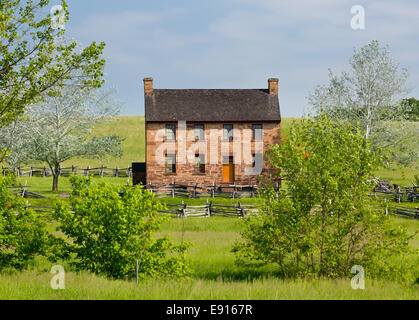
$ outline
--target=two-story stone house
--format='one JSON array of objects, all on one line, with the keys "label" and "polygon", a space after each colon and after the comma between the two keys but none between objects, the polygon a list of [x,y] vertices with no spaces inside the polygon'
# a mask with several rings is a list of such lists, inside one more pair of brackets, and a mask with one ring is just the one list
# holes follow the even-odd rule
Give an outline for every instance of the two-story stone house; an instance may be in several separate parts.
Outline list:
[{"label": "two-story stone house", "polygon": [[153,79],[147,77],[144,81],[145,105],[146,154],[146,183],[167,184],[174,182],[184,184],[196,183],[206,185],[219,184],[228,184],[253,185],[259,183],[260,177],[267,178],[271,172],[269,164],[263,156],[273,144],[280,144],[280,127],[281,119],[278,95],[278,79],[268,79],[268,89],[153,89]]}]

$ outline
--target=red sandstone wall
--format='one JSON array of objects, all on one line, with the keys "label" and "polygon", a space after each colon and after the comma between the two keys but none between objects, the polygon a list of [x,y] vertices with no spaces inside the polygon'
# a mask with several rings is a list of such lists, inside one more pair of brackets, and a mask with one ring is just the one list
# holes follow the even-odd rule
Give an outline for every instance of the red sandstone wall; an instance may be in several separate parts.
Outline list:
[{"label": "red sandstone wall", "polygon": [[[205,123],[205,141],[201,142],[193,141],[194,133],[194,123],[187,123],[186,135],[191,139],[187,139],[185,146],[186,150],[190,150],[194,144],[196,150],[201,149],[201,153],[206,154],[206,167],[205,174],[195,173],[193,162],[189,163],[180,164],[179,153],[178,148],[182,146],[179,142],[180,131],[176,130],[176,142],[169,144],[173,149],[177,150],[177,169],[175,174],[167,173],[164,162],[163,149],[167,150],[167,148],[162,146],[164,139],[157,139],[158,133],[160,129],[160,138],[164,137],[165,127],[166,123],[146,123],[146,151],[147,173],[147,183],[151,183],[156,185],[169,184],[173,182],[184,184],[191,184],[196,183],[205,185],[222,184],[222,154],[233,156],[244,161],[235,165],[235,183],[243,185],[258,184],[261,177],[265,180],[267,179],[271,170],[266,160],[264,160],[263,170],[261,175],[245,175],[245,168],[251,168],[251,154],[256,153],[255,148],[255,143],[251,141],[252,133],[252,123],[234,123],[235,137],[240,136],[242,141],[240,143],[237,138],[232,142],[223,142],[222,136],[223,130],[223,123]],[[280,123],[263,123],[263,148],[264,154],[274,144],[280,144]],[[218,145],[214,145],[210,149],[210,134],[212,128],[212,137],[217,136]],[[189,154],[192,160],[195,153],[193,150]],[[214,162],[218,156],[218,164],[212,164],[208,162]],[[228,145],[230,149],[222,152],[222,148],[226,149]],[[250,147],[247,148],[250,152],[246,152],[246,144]],[[236,148],[232,147],[236,142]],[[241,163],[247,161],[247,163]]]}]

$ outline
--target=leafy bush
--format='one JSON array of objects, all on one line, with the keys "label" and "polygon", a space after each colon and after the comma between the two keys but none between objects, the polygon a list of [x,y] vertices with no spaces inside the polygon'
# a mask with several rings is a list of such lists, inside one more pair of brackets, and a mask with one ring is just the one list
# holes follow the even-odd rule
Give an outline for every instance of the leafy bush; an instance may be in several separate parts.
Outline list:
[{"label": "leafy bush", "polygon": [[27,267],[32,259],[38,255],[46,255],[52,247],[54,239],[46,230],[43,217],[26,208],[25,200],[21,197],[15,195],[9,190],[8,186],[15,185],[16,179],[12,176],[0,177],[0,270],[21,270]]},{"label": "leafy bush", "polygon": [[69,181],[74,185],[70,195],[70,208],[63,201],[57,204],[54,211],[54,215],[61,225],[59,229],[71,240],[66,249],[75,258],[70,263],[78,270],[86,270],[113,278],[134,277],[136,272],[136,260],[139,260],[139,276],[144,278],[157,276],[180,277],[187,275],[189,269],[185,256],[185,252],[189,244],[174,245],[168,236],[160,238],[155,238],[155,234],[163,221],[168,218],[157,212],[165,209],[163,205],[155,200],[154,195],[140,187],[124,187],[122,197],[117,186],[103,182],[92,185],[89,178],[72,176]]},{"label": "leafy bush", "polygon": [[279,145],[274,146],[268,156],[277,173],[286,176],[287,189],[282,191],[279,196],[268,184],[264,198],[265,202],[261,214],[255,218],[248,219],[240,241],[234,247],[238,263],[276,263],[284,275],[289,277],[302,276],[315,276],[336,278],[350,276],[351,266],[362,265],[369,276],[382,276],[390,274],[395,269],[387,264],[388,258],[409,251],[408,246],[409,237],[405,230],[392,226],[383,208],[373,206],[368,195],[371,187],[367,182],[381,160],[370,148],[370,142],[365,139],[361,131],[346,123],[333,121],[323,114],[316,118],[305,118],[291,129],[290,136]]}]

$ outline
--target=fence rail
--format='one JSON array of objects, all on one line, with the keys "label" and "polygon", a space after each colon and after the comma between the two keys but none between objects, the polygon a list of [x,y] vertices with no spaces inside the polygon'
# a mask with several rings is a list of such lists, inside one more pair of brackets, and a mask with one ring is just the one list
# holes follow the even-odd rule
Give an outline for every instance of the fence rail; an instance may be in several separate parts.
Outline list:
[{"label": "fence rail", "polygon": [[23,198],[29,198],[46,199],[50,199],[47,197],[42,195],[28,190],[28,186],[26,182],[25,185],[17,186],[9,186],[8,188],[14,195],[18,195],[22,197]]},{"label": "fence rail", "polygon": [[[167,204],[167,210],[163,211],[159,211],[159,213],[164,213],[169,214],[173,217],[213,217],[217,216],[226,217],[235,217],[242,218],[251,215],[255,214],[259,211],[255,206],[247,205],[242,205],[239,203],[236,205],[225,205],[213,204],[212,202],[208,202],[204,205],[200,206],[190,206],[184,203],[180,204]],[[27,208],[39,213],[49,213],[53,210],[53,206],[27,206]]]},{"label": "fence rail", "polygon": [[[95,168],[81,168],[74,166],[66,167],[60,168],[59,176],[69,176],[72,174],[85,176],[90,175],[102,177],[125,177],[132,178],[132,167],[126,168],[109,168],[104,166]],[[2,175],[4,176],[10,173],[14,174],[19,177],[48,177],[52,176],[52,172],[50,168],[44,167],[24,167],[10,168],[2,166]]]},{"label": "fence rail", "polygon": [[419,207],[415,208],[412,208],[400,206],[397,206],[390,211],[395,214],[405,216],[417,219],[419,219]]},{"label": "fence rail", "polygon": [[[226,184],[222,185],[217,185],[215,184],[207,186],[195,184],[191,185],[185,185],[173,183],[169,185],[163,185],[157,186],[150,183],[144,187],[149,191],[159,197],[173,197],[171,198],[179,197],[194,198],[209,197],[213,198],[222,197],[226,197],[236,199],[243,197],[247,197],[254,198],[264,189],[256,185],[238,185],[234,184],[230,185]],[[277,185],[274,190],[279,194],[280,190],[279,185]]]},{"label": "fence rail", "polygon": [[395,184],[391,185],[388,181],[382,180],[376,180],[373,191],[374,192],[370,195],[380,199],[385,199],[394,201],[398,203],[405,202],[417,202],[419,199],[419,186],[414,185],[407,187],[402,187]]},{"label": "fence rail", "polygon": [[419,188],[415,187],[411,188],[406,187],[400,190],[396,190],[391,192],[387,191],[376,191],[369,195],[371,196],[382,200],[386,199],[399,203],[404,202],[415,202],[419,201]]}]

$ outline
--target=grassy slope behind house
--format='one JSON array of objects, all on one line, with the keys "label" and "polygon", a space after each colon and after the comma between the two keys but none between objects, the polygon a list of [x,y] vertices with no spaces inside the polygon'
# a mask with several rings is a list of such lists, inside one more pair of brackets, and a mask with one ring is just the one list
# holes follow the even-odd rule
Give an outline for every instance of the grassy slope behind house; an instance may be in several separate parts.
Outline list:
[{"label": "grassy slope behind house", "polygon": [[95,167],[106,166],[112,168],[129,168],[133,162],[141,162],[145,161],[145,118],[142,116],[119,116],[115,121],[103,123],[95,127],[93,133],[99,136],[114,135],[121,136],[124,140],[122,144],[123,153],[121,158],[117,157],[108,157],[101,159],[75,158],[68,161],[63,164],[64,167],[73,165],[84,168],[88,166],[92,168]]}]

